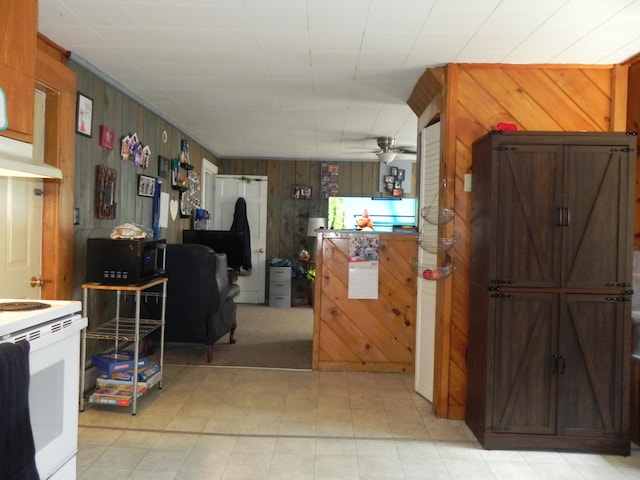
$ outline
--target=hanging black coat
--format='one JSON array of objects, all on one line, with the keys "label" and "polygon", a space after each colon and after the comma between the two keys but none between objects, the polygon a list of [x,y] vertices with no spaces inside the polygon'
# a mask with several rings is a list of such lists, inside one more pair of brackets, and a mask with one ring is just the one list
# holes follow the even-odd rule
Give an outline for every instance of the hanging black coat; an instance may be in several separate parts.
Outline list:
[{"label": "hanging black coat", "polygon": [[252,266],[251,255],[251,246],[250,229],[247,216],[247,211],[246,202],[243,197],[239,197],[235,204],[234,216],[230,231],[239,232],[244,232],[244,248],[245,252],[244,257],[244,263],[242,268],[245,270],[251,270]]}]

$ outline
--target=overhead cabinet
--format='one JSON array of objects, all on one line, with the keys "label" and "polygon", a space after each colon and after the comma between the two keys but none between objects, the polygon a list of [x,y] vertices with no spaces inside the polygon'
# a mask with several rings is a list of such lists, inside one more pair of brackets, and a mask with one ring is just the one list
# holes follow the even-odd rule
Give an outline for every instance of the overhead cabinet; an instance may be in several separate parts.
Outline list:
[{"label": "overhead cabinet", "polygon": [[471,233],[471,254],[468,371],[468,392],[466,421],[485,448],[547,448],[628,454],[630,324],[636,136],[610,133],[493,132],[474,143]]},{"label": "overhead cabinet", "polygon": [[0,15],[0,87],[4,91],[6,99],[6,109],[8,120],[8,126],[6,130],[0,130],[0,134],[31,144],[33,140],[33,129],[37,28],[37,0],[2,1],[2,11]]}]

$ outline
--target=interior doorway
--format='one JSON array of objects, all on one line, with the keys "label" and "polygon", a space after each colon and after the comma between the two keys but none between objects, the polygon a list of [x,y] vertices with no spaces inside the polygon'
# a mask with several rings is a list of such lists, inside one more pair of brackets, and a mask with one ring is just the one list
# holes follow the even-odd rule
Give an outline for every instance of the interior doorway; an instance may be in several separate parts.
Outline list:
[{"label": "interior doorway", "polygon": [[229,230],[232,225],[236,202],[239,197],[243,197],[247,205],[247,215],[250,229],[252,270],[251,275],[239,277],[237,282],[242,290],[236,299],[236,303],[244,303],[261,304],[265,303],[266,256],[267,192],[268,188],[268,180],[266,176],[257,176],[245,175],[241,176],[227,175],[217,175],[215,181],[215,198],[213,216],[213,230]]}]

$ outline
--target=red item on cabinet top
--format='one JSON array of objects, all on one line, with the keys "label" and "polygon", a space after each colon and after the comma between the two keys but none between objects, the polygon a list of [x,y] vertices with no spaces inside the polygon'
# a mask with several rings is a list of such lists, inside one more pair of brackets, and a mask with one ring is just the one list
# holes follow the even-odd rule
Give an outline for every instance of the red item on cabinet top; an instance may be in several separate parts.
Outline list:
[{"label": "red item on cabinet top", "polygon": [[498,131],[517,131],[518,129],[517,125],[515,124],[501,122],[496,125],[495,129]]}]

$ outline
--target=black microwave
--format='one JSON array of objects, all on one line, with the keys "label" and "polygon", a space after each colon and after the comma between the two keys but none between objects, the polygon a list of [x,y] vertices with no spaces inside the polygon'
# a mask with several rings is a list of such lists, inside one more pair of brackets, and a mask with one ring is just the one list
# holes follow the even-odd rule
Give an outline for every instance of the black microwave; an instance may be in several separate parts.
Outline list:
[{"label": "black microwave", "polygon": [[86,282],[108,285],[139,285],[147,282],[156,277],[161,276],[165,273],[166,255],[166,239],[127,239],[91,238],[87,241],[86,270]]}]

